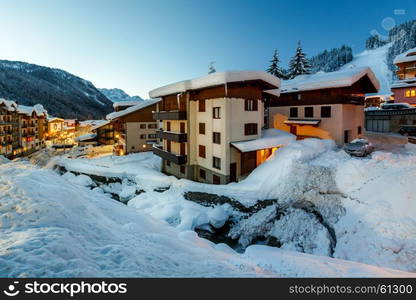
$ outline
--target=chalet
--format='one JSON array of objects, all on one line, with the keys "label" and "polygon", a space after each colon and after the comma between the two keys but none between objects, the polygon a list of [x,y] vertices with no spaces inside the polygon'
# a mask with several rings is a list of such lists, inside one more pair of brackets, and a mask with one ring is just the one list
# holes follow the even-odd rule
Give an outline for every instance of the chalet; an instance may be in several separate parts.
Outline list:
[{"label": "chalet", "polygon": [[106,119],[111,122],[114,130],[115,150],[117,155],[121,155],[134,152],[151,151],[153,144],[157,143],[156,131],[158,127],[158,123],[153,118],[152,112],[156,110],[156,106],[160,99],[156,99],[152,100],[136,101],[137,104],[121,110],[116,111],[107,115]]},{"label": "chalet", "polygon": [[276,77],[261,71],[235,71],[214,73],[204,77],[183,81],[158,88],[149,92],[151,98],[162,97],[154,113],[154,118],[161,121],[161,129],[156,133],[161,143],[153,148],[154,153],[163,159],[162,168],[164,172],[179,177],[207,183],[222,184],[240,180],[271,155],[274,150],[294,139],[293,135],[275,129],[263,130],[264,124],[264,115],[263,92],[269,89],[278,89],[281,81]]},{"label": "chalet", "polygon": [[109,121],[102,121],[97,124],[90,129],[96,134],[96,138],[98,145],[113,145],[115,144],[115,140],[114,129],[113,124]]},{"label": "chalet", "polygon": [[45,136],[47,113],[43,106],[39,104],[32,107],[30,106],[17,105],[17,109],[19,129],[19,147],[13,149],[14,155],[26,155],[40,149],[45,146],[44,142]]},{"label": "chalet", "polygon": [[12,155],[13,149],[13,143],[16,138],[17,141],[16,132],[16,128],[19,129],[16,125],[16,115],[17,105],[15,102],[6,100],[4,99],[0,99],[0,155],[8,156]]},{"label": "chalet", "polygon": [[55,117],[50,117],[47,119],[48,127],[47,138],[49,139],[53,139],[57,138],[62,134],[63,130],[64,119],[59,118]]},{"label": "chalet", "polygon": [[392,84],[391,89],[394,95],[394,102],[404,102],[416,106],[416,48],[413,48],[399,55],[394,59],[393,63],[397,66],[398,70],[396,72],[397,78],[399,79]]},{"label": "chalet", "polygon": [[363,135],[364,125],[364,101],[366,93],[376,93],[379,88],[379,83],[370,68],[352,68],[339,71],[327,73],[320,72],[312,75],[302,75],[282,83],[280,94],[278,90],[265,91],[265,97],[269,102],[268,113],[269,126],[295,134],[300,139],[310,137],[326,139],[333,139],[339,146]]}]

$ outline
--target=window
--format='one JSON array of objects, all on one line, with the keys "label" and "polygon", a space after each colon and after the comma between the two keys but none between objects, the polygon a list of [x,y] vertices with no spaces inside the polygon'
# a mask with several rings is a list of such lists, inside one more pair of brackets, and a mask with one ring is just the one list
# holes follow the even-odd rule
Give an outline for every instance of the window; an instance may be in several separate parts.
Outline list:
[{"label": "window", "polygon": [[186,123],[182,122],[180,124],[180,133],[185,133],[185,124]]},{"label": "window", "polygon": [[204,106],[206,106],[205,99],[202,99],[198,101],[198,111],[200,112],[204,112],[206,111],[206,107]]},{"label": "window", "polygon": [[201,169],[199,169],[199,177],[202,179],[206,179],[206,174],[205,170]]},{"label": "window", "polygon": [[156,134],[148,134],[148,138],[151,139],[152,139],[156,138]]},{"label": "window", "polygon": [[411,90],[411,97],[415,97],[416,95],[416,90]]},{"label": "window", "polygon": [[258,129],[257,131],[258,124],[256,123],[248,123],[246,124],[245,125],[245,135],[255,135],[258,133]]},{"label": "window", "polygon": [[302,95],[301,94],[297,94],[297,100],[301,101],[300,100],[302,99]]},{"label": "window", "polygon": [[220,184],[221,182],[220,177],[216,175],[213,175],[213,184]]},{"label": "window", "polygon": [[146,134],[141,134],[140,137],[140,139],[146,139]]},{"label": "window", "polygon": [[199,157],[206,158],[206,147],[202,145],[199,145]]},{"label": "window", "polygon": [[357,131],[358,134],[361,134],[362,132],[362,127],[360,126],[358,126]]},{"label": "window", "polygon": [[180,172],[183,174],[185,174],[185,167],[186,166],[182,165],[180,167]]},{"label": "window", "polygon": [[214,156],[213,159],[213,168],[219,169],[220,171],[221,167],[221,159],[217,157]]},{"label": "window", "polygon": [[297,107],[294,107],[290,108],[290,117],[293,118],[297,118],[298,116],[298,109]]},{"label": "window", "polygon": [[312,118],[313,116],[313,107],[305,107],[304,114],[306,118]]},{"label": "window", "polygon": [[166,126],[167,130],[166,128],[167,131],[171,131],[171,122],[168,121],[167,124],[167,128]]},{"label": "window", "polygon": [[156,129],[157,128],[157,124],[148,124],[148,128],[151,129]]},{"label": "window", "polygon": [[205,134],[205,123],[199,123],[199,134]]},{"label": "window", "polygon": [[331,106],[322,106],[321,109],[321,117],[324,118],[330,118],[331,116]]},{"label": "window", "polygon": [[146,129],[146,124],[140,124],[140,129]]},{"label": "window", "polygon": [[221,134],[218,132],[213,132],[213,143],[217,144],[221,144]]},{"label": "window", "polygon": [[219,119],[221,118],[220,113],[220,107],[213,107],[213,118],[215,119]]},{"label": "window", "polygon": [[257,111],[258,109],[258,105],[257,100],[249,99],[245,99],[245,111]]}]

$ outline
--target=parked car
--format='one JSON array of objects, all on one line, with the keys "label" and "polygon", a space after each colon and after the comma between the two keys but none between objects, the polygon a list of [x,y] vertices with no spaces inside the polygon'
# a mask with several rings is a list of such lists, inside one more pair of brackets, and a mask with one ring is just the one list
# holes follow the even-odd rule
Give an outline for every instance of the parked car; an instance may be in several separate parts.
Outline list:
[{"label": "parked car", "polygon": [[344,147],[344,151],[353,156],[362,157],[364,157],[370,154],[374,151],[374,147],[373,146],[368,140],[364,139],[356,139],[351,142],[346,144]]},{"label": "parked car", "polygon": [[416,108],[407,103],[386,103],[381,105],[381,109],[388,109],[392,110],[403,109],[409,109]]},{"label": "parked car", "polygon": [[405,125],[400,127],[399,132],[401,135],[408,136],[416,136],[416,126],[414,125]]}]

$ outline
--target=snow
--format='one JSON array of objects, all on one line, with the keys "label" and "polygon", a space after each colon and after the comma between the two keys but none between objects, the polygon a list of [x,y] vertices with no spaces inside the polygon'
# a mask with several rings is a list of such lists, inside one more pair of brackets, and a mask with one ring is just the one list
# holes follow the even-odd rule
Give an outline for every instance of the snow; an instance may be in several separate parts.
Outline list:
[{"label": "snow", "polygon": [[96,123],[92,128],[91,126],[91,130],[95,130],[106,125],[110,124],[110,121],[102,120],[102,122],[100,122]]},{"label": "snow", "polygon": [[393,44],[390,43],[376,49],[370,50],[366,50],[354,56],[353,60],[349,63],[342,67],[341,70],[348,69],[352,67],[370,67],[380,84],[379,93],[389,95],[391,94],[390,86],[392,81],[393,75],[387,64],[387,56],[389,49]]},{"label": "snow", "polygon": [[125,107],[134,106],[139,104],[143,101],[145,100],[136,100],[134,101],[121,101],[115,102],[114,101],[113,106],[115,110],[117,107]]},{"label": "snow", "polygon": [[25,114],[29,116],[33,115],[34,112],[37,116],[39,116],[43,115],[47,116],[47,112],[41,104],[37,104],[33,106],[29,106],[19,105],[17,107],[17,112],[21,114]]},{"label": "snow", "polygon": [[374,86],[377,90],[380,88],[380,84],[370,67],[353,67],[349,68],[343,68],[342,70],[333,72],[319,72],[314,74],[304,75],[300,75],[290,80],[282,81],[281,93],[288,93],[313,90],[318,89],[333,88],[348,87],[352,85],[363,77],[368,76]]},{"label": "snow", "polygon": [[208,216],[209,222],[214,228],[221,228],[225,223],[228,219],[229,216],[228,215],[225,209],[221,206],[218,205],[216,206],[208,212]]},{"label": "snow", "polygon": [[129,96],[127,93],[120,89],[114,88],[113,89],[99,88],[98,90],[103,94],[110,100],[115,103],[115,102],[134,101],[140,101],[144,100],[141,97],[137,96]]},{"label": "snow", "polygon": [[[73,159],[61,158],[56,162],[75,172],[130,179],[144,192],[131,199],[128,203],[129,207],[171,225],[180,231],[214,227],[225,220],[225,214],[211,211],[215,207],[205,207],[184,198],[184,193],[190,191],[211,193],[231,197],[247,207],[254,205],[264,199],[276,199],[276,205],[270,205],[245,219],[240,220],[241,214],[227,204],[221,206],[230,220],[239,220],[232,229],[231,235],[240,240],[241,245],[249,245],[258,236],[273,237],[281,242],[281,249],[302,252],[385,267],[416,272],[416,197],[413,186],[416,176],[416,145],[397,143],[388,150],[373,142],[376,149],[368,158],[353,158],[335,146],[334,142],[329,140],[307,139],[290,143],[276,150],[272,156],[257,168],[243,181],[226,185],[209,185],[165,175],[160,172],[160,159],[151,153],[142,153],[119,157],[110,156],[94,159]],[[318,211],[325,223],[321,222],[310,210]],[[169,189],[161,193],[153,189],[169,186]],[[281,218],[275,219],[276,208],[283,213]],[[333,233],[337,240],[331,243]],[[223,217],[214,217],[217,213]]]},{"label": "snow", "polygon": [[106,116],[106,119],[109,120],[113,120],[120,117],[124,116],[142,109],[148,107],[161,101],[162,100],[158,98],[158,99],[143,100],[143,101],[136,105],[120,111],[111,113]]},{"label": "snow", "polygon": [[416,61],[416,48],[414,48],[407,50],[407,51],[396,56],[396,57],[393,62],[395,64],[407,62],[411,62]]},{"label": "snow", "polygon": [[270,148],[277,147],[288,144],[293,141],[296,140],[296,136],[290,133],[281,130],[275,129],[266,129],[261,131],[261,137],[257,139],[247,141],[233,142],[230,144],[242,152],[247,152]]},{"label": "snow", "polygon": [[223,244],[216,245],[209,241],[198,237],[194,231],[180,231],[139,211],[111,199],[104,193],[68,182],[65,178],[50,170],[40,168],[21,161],[0,166],[0,197],[2,201],[0,208],[0,277],[7,277],[241,277],[276,276],[295,277],[301,276],[394,277],[414,277],[415,274],[329,258],[291,252],[264,246],[249,246],[245,253],[239,254]]},{"label": "snow", "polygon": [[3,99],[5,98],[0,98],[0,106],[3,106],[7,109],[5,110],[12,111],[16,111],[17,107],[17,106],[16,102],[8,100]]},{"label": "snow", "polygon": [[266,72],[262,71],[229,71],[225,72],[217,72],[201,77],[193,79],[182,81],[164,86],[153,90],[149,92],[150,98],[155,98],[178,93],[184,92],[189,90],[193,90],[216,86],[234,82],[250,81],[255,80],[261,80],[277,88],[280,87],[280,79]]}]

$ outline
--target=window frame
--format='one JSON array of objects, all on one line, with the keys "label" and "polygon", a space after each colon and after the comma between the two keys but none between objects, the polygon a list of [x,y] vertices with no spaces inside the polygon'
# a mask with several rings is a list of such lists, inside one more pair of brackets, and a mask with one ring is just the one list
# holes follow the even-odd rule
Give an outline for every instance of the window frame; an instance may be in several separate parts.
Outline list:
[{"label": "window frame", "polygon": [[[212,135],[213,139],[212,142],[215,144],[221,144],[221,133],[219,132],[213,132],[213,137]],[[216,137],[217,135],[218,139],[216,141]]]},{"label": "window frame", "polygon": [[[332,106],[321,106],[321,118],[331,118],[332,116]],[[328,109],[328,111],[325,111],[325,109]]]},{"label": "window frame", "polygon": [[[200,122],[198,126],[199,127],[198,130],[199,134],[204,135],[206,134],[206,124],[202,122]],[[202,129],[204,130],[201,130]]]},{"label": "window frame", "polygon": [[313,118],[314,116],[314,107],[312,106],[306,106],[308,107],[304,107],[304,117],[307,118]]},{"label": "window frame", "polygon": [[[221,170],[221,158],[214,156],[212,158],[212,167],[216,169]],[[215,163],[218,162],[218,165]]]},{"label": "window frame", "polygon": [[198,145],[198,157],[202,158],[206,158],[206,146],[204,145]]},{"label": "window frame", "polygon": [[[289,117],[292,118],[298,118],[299,114],[299,110],[298,107],[290,107],[289,110]],[[294,113],[295,112],[297,113]]]},{"label": "window frame", "polygon": [[211,108],[213,109],[212,113],[213,112],[212,118],[215,119],[221,119],[221,107],[218,106],[216,107]]},{"label": "window frame", "polygon": [[258,123],[245,123],[244,126],[244,135],[246,136],[253,135],[257,135],[258,133]]}]

